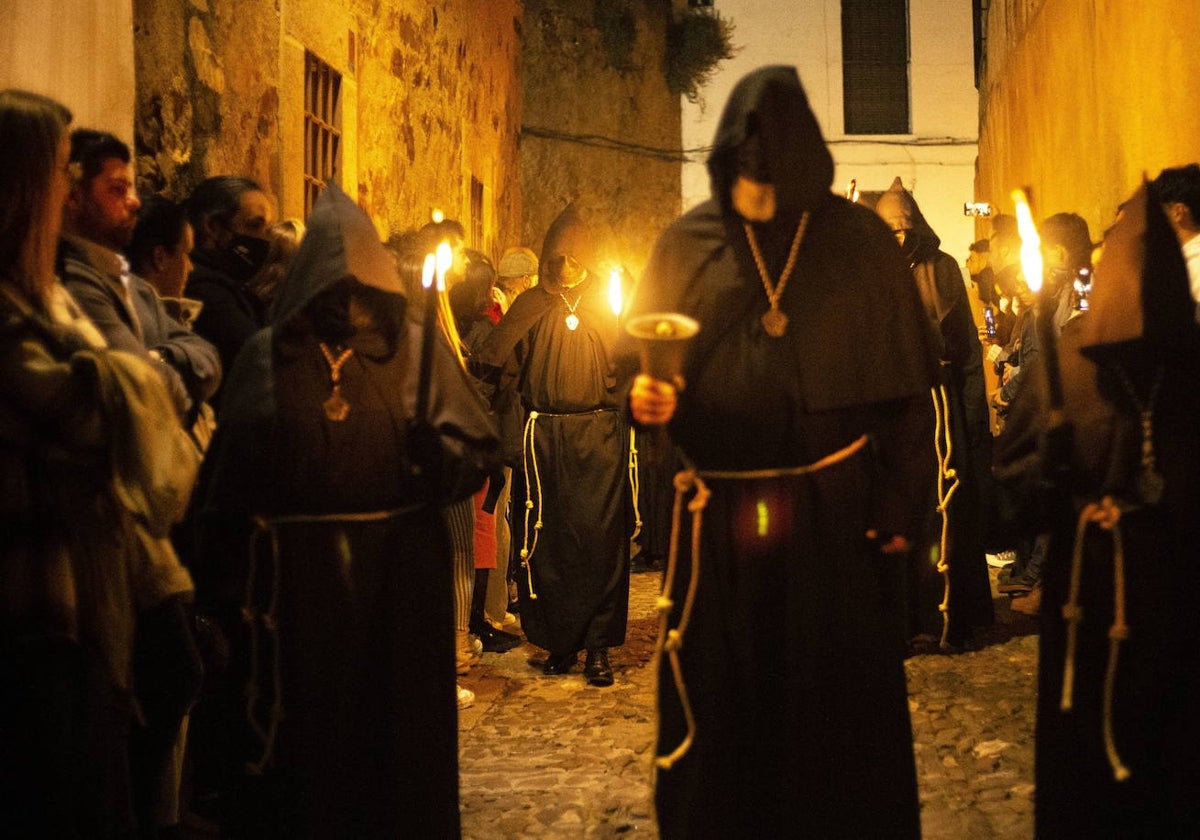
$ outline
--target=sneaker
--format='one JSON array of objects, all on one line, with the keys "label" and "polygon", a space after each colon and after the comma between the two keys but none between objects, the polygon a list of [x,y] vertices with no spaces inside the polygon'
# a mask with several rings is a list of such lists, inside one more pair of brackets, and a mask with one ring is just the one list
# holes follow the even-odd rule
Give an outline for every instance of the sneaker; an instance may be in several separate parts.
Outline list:
[{"label": "sneaker", "polygon": [[1004,569],[997,577],[997,591],[1004,594],[1027,593],[1033,591],[1040,581],[1026,571],[1016,574],[1010,573],[1006,574]]},{"label": "sneaker", "polygon": [[470,707],[474,704],[476,696],[474,692],[459,685],[456,685],[457,697],[457,709],[462,710]]},{"label": "sneaker", "polygon": [[469,641],[471,652],[478,657],[484,652],[484,646],[479,636],[475,634],[471,634],[469,637]]}]

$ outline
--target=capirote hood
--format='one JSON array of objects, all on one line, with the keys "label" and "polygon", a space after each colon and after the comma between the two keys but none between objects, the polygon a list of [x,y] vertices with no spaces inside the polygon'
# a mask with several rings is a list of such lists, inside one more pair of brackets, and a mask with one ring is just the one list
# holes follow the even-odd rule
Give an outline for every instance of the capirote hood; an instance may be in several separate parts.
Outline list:
[{"label": "capirote hood", "polygon": [[600,276],[601,253],[594,234],[590,226],[583,218],[575,204],[567,205],[551,225],[544,239],[539,266],[542,273],[539,281],[547,286],[548,290],[556,294],[560,291],[557,279],[550,276],[550,267],[554,259],[561,256],[570,256],[583,265],[592,277]]},{"label": "capirote hood", "polygon": [[335,184],[331,183],[324,189],[307,221],[306,233],[283,281],[271,317],[272,325],[287,322],[322,292],[346,277],[352,277],[360,283],[404,297],[404,288],[393,259],[381,241],[371,219]]},{"label": "capirote hood", "polygon": [[918,255],[938,250],[940,246],[940,239],[923,216],[914,197],[904,186],[898,175],[888,189],[880,197],[875,208],[876,212],[892,231],[905,231],[918,240]]},{"label": "capirote hood", "polygon": [[713,196],[725,214],[732,214],[730,190],[738,174],[738,151],[748,139],[753,138],[758,169],[765,170],[776,189],[776,200],[779,211],[792,214],[815,209],[828,199],[833,178],[833,162],[794,66],[775,65],[762,67],[745,76],[735,85],[721,115],[708,164]]},{"label": "capirote hood", "polygon": [[1194,353],[1200,345],[1200,329],[1195,321],[1195,304],[1191,297],[1186,265],[1180,247],[1151,182],[1144,182],[1123,206],[1123,213],[1105,237],[1101,258],[1095,268],[1088,316],[1081,330],[1082,352],[1095,361],[1118,360],[1126,354],[1159,356],[1181,352]]}]

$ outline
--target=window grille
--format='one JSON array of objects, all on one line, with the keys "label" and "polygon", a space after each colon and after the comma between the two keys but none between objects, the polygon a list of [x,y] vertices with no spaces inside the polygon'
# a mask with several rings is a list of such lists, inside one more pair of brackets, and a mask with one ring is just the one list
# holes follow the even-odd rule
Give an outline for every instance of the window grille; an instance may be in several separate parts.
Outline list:
[{"label": "window grille", "polygon": [[907,0],[842,0],[843,83],[844,129],[846,134],[906,134],[910,132],[909,93],[909,49]]},{"label": "window grille", "polygon": [[333,180],[340,164],[341,140],[341,114],[340,101],[341,75],[311,52],[307,52],[305,84],[305,136],[304,163],[305,217],[310,212],[317,198],[327,183]]}]

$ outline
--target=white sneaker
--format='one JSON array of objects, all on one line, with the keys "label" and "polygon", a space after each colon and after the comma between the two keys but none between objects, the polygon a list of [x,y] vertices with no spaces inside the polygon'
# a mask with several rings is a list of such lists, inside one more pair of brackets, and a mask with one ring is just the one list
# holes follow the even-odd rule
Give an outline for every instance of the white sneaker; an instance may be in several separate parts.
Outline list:
[{"label": "white sneaker", "polygon": [[470,707],[474,704],[476,696],[474,692],[459,685],[456,685],[457,697],[457,709],[462,710]]},{"label": "white sneaker", "polygon": [[481,656],[484,651],[482,642],[477,635],[471,634],[469,638],[469,642],[471,651],[475,656]]},{"label": "white sneaker", "polygon": [[1015,551],[1004,551],[997,554],[985,554],[987,563],[990,567],[997,568],[1002,568],[1016,560],[1016,555]]}]

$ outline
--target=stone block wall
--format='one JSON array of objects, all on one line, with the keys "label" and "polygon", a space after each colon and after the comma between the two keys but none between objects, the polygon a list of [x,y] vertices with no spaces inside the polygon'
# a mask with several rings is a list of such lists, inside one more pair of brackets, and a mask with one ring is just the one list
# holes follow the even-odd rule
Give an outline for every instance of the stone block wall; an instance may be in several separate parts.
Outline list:
[{"label": "stone block wall", "polygon": [[680,98],[667,90],[663,73],[667,26],[671,15],[671,0],[526,0],[524,24],[524,110],[521,143],[521,182],[524,201],[520,243],[540,251],[544,234],[558,213],[572,200],[608,237],[614,259],[639,277],[658,233],[680,213]]},{"label": "stone block wall", "polygon": [[992,0],[989,9],[987,71],[981,83],[981,122],[976,197],[1011,213],[1010,190],[1032,185],[1039,217],[1069,210],[1083,215],[1097,239],[1113,220],[1117,206],[1131,194],[1144,174],[1153,178],[1162,168],[1200,160],[1200,52],[1195,45],[1195,33],[1200,31],[1200,4],[1163,0]]},{"label": "stone block wall", "polygon": [[304,56],[310,51],[342,75],[340,183],[371,214],[381,235],[421,225],[435,207],[469,225],[472,178],[483,188],[480,248],[492,254],[519,235],[521,215],[518,138],[522,108],[520,79],[522,5],[519,0],[224,0],[134,0],[137,94],[135,131],[141,186],[183,197],[206,176],[237,173],[258,179],[277,197],[281,216],[303,216]]}]

